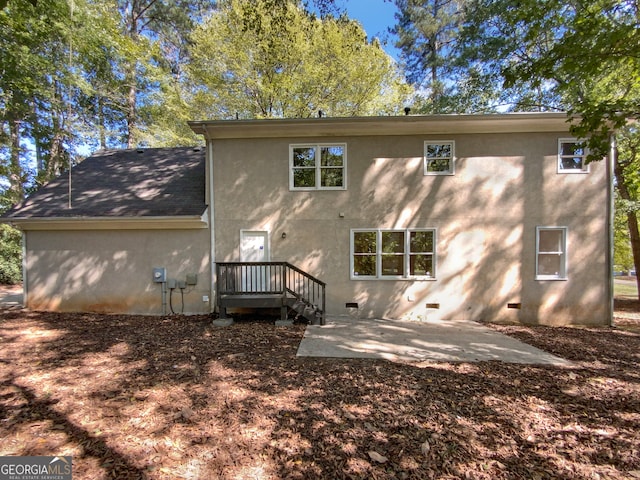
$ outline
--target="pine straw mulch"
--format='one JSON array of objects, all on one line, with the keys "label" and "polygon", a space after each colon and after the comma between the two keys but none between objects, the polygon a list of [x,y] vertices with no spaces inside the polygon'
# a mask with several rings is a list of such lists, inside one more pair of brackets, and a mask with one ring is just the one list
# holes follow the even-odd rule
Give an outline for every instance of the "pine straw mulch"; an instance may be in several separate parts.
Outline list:
[{"label": "pine straw mulch", "polygon": [[524,327],[494,327],[575,363],[569,368],[505,364],[498,362],[450,364],[446,363],[400,364],[386,361],[296,358],[296,350],[304,331],[303,325],[284,328],[262,321],[244,321],[227,328],[214,328],[207,317],[139,317],[108,315],[43,313],[4,309],[0,313],[0,455],[72,455],[74,479],[312,479],[316,478],[419,479],[609,479],[640,478],[640,334],[630,306],[619,329]]}]

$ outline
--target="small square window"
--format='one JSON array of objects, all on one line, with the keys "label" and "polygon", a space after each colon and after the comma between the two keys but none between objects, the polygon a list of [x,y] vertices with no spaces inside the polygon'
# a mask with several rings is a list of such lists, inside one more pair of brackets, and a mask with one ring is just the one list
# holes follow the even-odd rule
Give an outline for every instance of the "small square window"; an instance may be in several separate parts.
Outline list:
[{"label": "small square window", "polygon": [[536,227],[536,280],[563,280],[567,278],[567,227]]},{"label": "small square window", "polygon": [[558,173],[588,173],[589,168],[586,162],[587,150],[582,143],[575,139],[559,139],[558,146]]},{"label": "small square window", "polygon": [[424,175],[453,175],[455,172],[455,145],[454,141],[429,141],[424,143]]},{"label": "small square window", "polygon": [[346,145],[290,145],[290,190],[346,190]]}]

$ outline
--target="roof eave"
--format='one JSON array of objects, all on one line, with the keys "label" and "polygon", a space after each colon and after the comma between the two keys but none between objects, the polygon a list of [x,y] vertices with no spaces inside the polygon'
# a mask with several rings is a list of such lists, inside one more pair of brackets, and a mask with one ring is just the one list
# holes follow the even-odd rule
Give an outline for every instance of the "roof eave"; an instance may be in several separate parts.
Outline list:
[{"label": "roof eave", "polygon": [[93,230],[168,230],[193,229],[202,229],[208,227],[208,217],[205,211],[202,215],[130,217],[21,217],[0,219],[4,223],[9,223],[24,231],[32,231]]},{"label": "roof eave", "polygon": [[567,113],[509,113],[505,114],[441,115],[372,117],[337,117],[281,119],[227,120],[191,121],[187,123],[195,133],[204,135],[206,139],[262,138],[293,137],[391,135],[497,133],[551,132],[568,132],[569,128]]}]

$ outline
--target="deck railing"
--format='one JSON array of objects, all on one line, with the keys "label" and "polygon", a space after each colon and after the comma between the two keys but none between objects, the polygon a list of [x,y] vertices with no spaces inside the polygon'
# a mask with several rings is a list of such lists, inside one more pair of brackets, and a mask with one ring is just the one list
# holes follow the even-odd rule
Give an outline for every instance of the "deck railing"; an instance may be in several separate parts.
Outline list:
[{"label": "deck railing", "polygon": [[225,262],[216,264],[217,286],[217,297],[219,302],[221,295],[232,295],[236,296],[249,295],[281,295],[285,297],[293,297],[313,306],[322,316],[322,323],[324,325],[326,301],[325,296],[326,284],[320,280],[288,262]]}]

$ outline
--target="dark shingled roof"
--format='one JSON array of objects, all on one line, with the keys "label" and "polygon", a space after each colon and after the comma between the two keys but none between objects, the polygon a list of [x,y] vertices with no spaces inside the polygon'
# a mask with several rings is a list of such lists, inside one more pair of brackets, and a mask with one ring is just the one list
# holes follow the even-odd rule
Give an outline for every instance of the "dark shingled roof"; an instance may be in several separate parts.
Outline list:
[{"label": "dark shingled roof", "polygon": [[4,219],[34,218],[117,217],[195,216],[203,214],[206,208],[205,197],[205,157],[204,148],[162,148],[130,150],[112,150],[98,152],[72,168],[72,208],[68,206],[69,175],[68,171],[47,184],[28,197],[23,203],[14,207],[3,215]]}]

